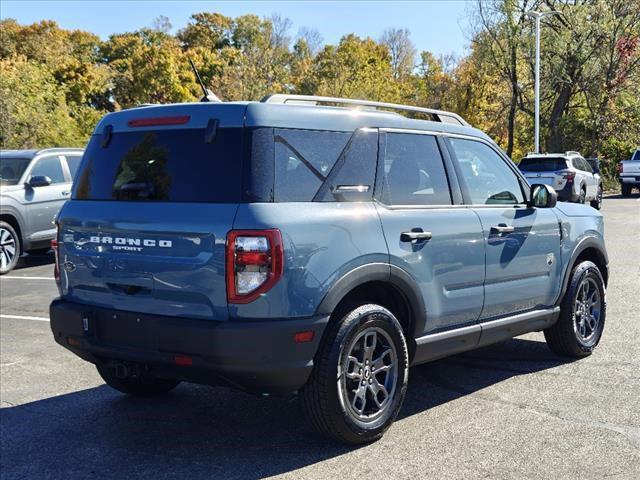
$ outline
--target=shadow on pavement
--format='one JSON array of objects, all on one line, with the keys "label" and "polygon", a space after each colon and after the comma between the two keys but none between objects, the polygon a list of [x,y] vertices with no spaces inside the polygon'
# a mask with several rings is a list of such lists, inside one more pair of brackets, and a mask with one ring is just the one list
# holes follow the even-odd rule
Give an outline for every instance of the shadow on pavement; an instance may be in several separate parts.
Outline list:
[{"label": "shadow on pavement", "polygon": [[55,257],[52,251],[51,253],[26,254],[20,257],[14,271],[24,268],[34,267],[46,265],[50,264],[52,265],[55,261]]},{"label": "shadow on pavement", "polygon": [[[166,396],[147,399],[128,398],[104,386],[97,387],[0,410],[1,442],[0,466],[4,478],[154,478],[258,478],[292,471],[348,452],[358,447],[343,446],[317,436],[305,420],[296,399],[262,398],[226,389],[183,384]],[[551,354],[543,342],[514,339],[491,347],[412,368],[406,401],[398,421],[518,375],[552,368],[566,361]]]}]

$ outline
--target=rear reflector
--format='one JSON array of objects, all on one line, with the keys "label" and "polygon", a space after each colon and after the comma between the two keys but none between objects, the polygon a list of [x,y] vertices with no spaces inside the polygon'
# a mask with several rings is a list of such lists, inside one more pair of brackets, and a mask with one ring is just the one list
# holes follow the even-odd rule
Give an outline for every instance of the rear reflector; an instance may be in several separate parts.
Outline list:
[{"label": "rear reflector", "polygon": [[181,355],[178,355],[174,356],[174,361],[176,365],[185,366],[189,366],[193,365],[193,361],[192,357]]},{"label": "rear reflector", "polygon": [[171,125],[179,125],[186,124],[190,120],[190,116],[186,115],[178,116],[156,117],[133,119],[128,121],[128,126],[131,127],[162,126]]},{"label": "rear reflector", "polygon": [[312,331],[302,331],[304,332],[299,332],[295,333],[294,340],[295,338],[295,343],[307,343],[312,341],[314,337],[314,332]]},{"label": "rear reflector", "polygon": [[67,337],[67,343],[72,346],[80,346],[81,344],[81,342],[77,339],[73,337]]}]

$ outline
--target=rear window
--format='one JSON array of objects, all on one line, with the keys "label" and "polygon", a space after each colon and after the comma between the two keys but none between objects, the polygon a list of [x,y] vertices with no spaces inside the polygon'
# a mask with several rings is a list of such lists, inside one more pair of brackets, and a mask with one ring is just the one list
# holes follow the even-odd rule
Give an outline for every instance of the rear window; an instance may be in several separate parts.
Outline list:
[{"label": "rear window", "polygon": [[103,134],[94,135],[87,148],[74,189],[74,199],[97,200],[234,203],[241,200],[241,187],[242,128],[219,128],[212,142],[205,142],[205,129],[188,129],[131,131],[114,133],[106,147],[102,146]]},{"label": "rear window", "polygon": [[555,158],[526,158],[522,159],[518,166],[521,171],[530,171],[534,172],[553,171],[562,170],[567,168],[567,163],[565,158]]}]

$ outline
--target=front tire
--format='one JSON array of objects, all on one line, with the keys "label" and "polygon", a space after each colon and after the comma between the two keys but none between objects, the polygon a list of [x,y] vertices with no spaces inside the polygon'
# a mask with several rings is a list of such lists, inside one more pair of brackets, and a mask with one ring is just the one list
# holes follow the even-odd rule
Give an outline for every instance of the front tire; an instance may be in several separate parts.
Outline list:
[{"label": "front tire", "polygon": [[561,305],[560,317],[552,327],[544,330],[545,339],[550,349],[555,353],[559,355],[578,358],[590,355],[599,343],[603,332],[606,315],[605,288],[603,277],[599,269],[593,262],[583,261],[574,267],[569,284]]},{"label": "front tire", "polygon": [[20,239],[13,227],[6,222],[0,221],[0,275],[3,275],[13,270],[19,259],[21,249],[20,244]]},{"label": "front tire", "polygon": [[134,396],[146,397],[160,395],[168,392],[175,388],[181,382],[177,381],[147,377],[118,378],[115,368],[107,365],[96,365],[98,372],[107,385],[123,393]]},{"label": "front tire", "polygon": [[366,304],[354,309],[338,321],[330,324],[315,359],[314,369],[309,380],[300,392],[303,407],[317,430],[326,436],[347,444],[361,444],[379,439],[394,421],[402,405],[407,387],[409,362],[407,345],[400,323],[390,311],[378,305]]}]

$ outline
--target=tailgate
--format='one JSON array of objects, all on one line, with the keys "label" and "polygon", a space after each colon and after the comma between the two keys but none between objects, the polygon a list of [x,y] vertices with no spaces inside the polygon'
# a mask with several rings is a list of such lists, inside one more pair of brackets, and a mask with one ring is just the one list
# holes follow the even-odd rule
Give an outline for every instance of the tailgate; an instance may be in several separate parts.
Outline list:
[{"label": "tailgate", "polygon": [[218,320],[226,320],[228,316],[225,280],[225,246],[226,234],[232,226],[238,204],[173,203],[82,201],[71,200],[65,207],[59,221],[59,249],[63,297],[73,301],[134,312]]}]

